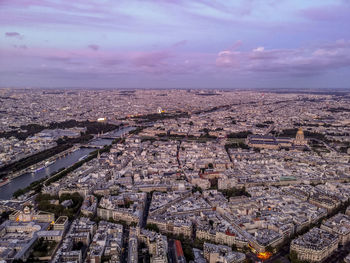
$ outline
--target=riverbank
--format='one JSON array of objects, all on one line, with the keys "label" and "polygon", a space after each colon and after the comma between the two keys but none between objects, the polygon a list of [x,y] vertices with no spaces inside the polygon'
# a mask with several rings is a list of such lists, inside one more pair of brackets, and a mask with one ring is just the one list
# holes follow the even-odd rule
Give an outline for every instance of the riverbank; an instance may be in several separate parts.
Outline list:
[{"label": "riverbank", "polygon": [[120,142],[123,139],[117,139],[113,141],[111,145],[106,145],[101,149],[90,152],[88,156],[87,156],[83,159],[64,169],[53,174],[48,178],[44,178],[40,180],[34,182],[27,187],[23,189],[19,189],[15,192],[13,193],[13,197],[16,198],[28,192],[33,191],[36,193],[39,193],[43,186],[47,186],[54,182],[58,181],[69,173],[73,172],[75,170],[80,167],[85,163],[88,162],[97,157],[99,153],[109,152],[113,144]]},{"label": "riverbank", "polygon": [[0,187],[0,200],[11,199],[14,192],[15,192],[19,189],[22,189],[27,187],[31,184],[42,179],[50,176],[65,168],[69,167],[75,163],[79,161],[79,159],[89,154],[95,150],[91,148],[78,148],[70,152],[66,155],[59,158],[52,164],[42,169],[40,169],[35,172],[30,172],[22,173],[17,176],[10,181],[7,185]]},{"label": "riverbank", "polygon": [[30,136],[31,136],[45,129],[50,129],[80,127],[86,127],[86,132],[81,134],[78,138],[61,138],[56,141],[57,145],[56,146],[39,152],[21,159],[12,163],[0,167],[0,178],[4,177],[8,177],[10,174],[18,172],[40,162],[45,160],[49,157],[53,156],[70,148],[74,145],[79,143],[82,144],[86,143],[90,141],[94,138],[94,134],[107,133],[115,131],[116,129],[120,129],[123,125],[116,125],[108,123],[92,122],[86,121],[82,122],[78,122],[73,120],[63,122],[59,123],[52,123],[48,126],[32,125],[24,126],[23,128],[31,127],[30,133],[26,132],[27,133],[15,131],[4,133],[0,133],[0,137],[7,138],[13,136],[19,139],[23,140]]},{"label": "riverbank", "polygon": [[[36,182],[43,180],[42,179],[46,180],[50,177],[61,171],[81,161],[86,161],[89,156],[91,152],[97,152],[95,148],[82,148],[80,144],[73,146],[76,148],[72,148],[64,154],[62,151],[61,157],[57,159],[56,157],[61,155],[56,155],[45,160],[35,166],[35,169],[45,166],[46,161],[50,163],[55,159],[55,161],[51,164],[46,167],[35,172],[30,171],[25,173],[19,173],[13,178],[11,182],[4,186],[0,187],[0,200],[6,200],[11,199],[14,193],[15,192],[20,189],[24,189],[28,187],[32,184],[35,186]],[[133,127],[127,127],[112,131],[108,135],[111,139],[97,137],[88,143],[92,143],[92,147],[96,147],[98,145],[102,147],[100,151],[105,147],[103,145],[108,146],[117,141],[120,140],[120,136],[124,136],[125,134],[132,133],[135,128]],[[88,146],[91,144],[85,144]],[[111,138],[116,138],[114,140]]]},{"label": "riverbank", "polygon": [[[19,176],[20,176],[26,173],[32,173],[37,171],[42,168],[44,169],[52,164],[52,162],[54,162],[63,157],[64,157],[80,148],[81,147],[75,146],[72,147],[66,150],[48,158],[38,163],[32,165],[24,169],[17,172],[13,173],[8,176],[9,180],[12,180]],[[46,165],[47,162],[51,163],[50,164],[50,165]]]}]

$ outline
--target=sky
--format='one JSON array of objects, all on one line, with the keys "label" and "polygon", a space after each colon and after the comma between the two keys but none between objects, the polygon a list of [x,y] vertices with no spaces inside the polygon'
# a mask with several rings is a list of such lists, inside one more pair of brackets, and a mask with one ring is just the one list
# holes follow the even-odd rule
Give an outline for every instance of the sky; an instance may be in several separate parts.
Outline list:
[{"label": "sky", "polygon": [[212,88],[217,89],[242,88],[350,88],[350,0],[147,0],[0,0],[0,87],[30,87],[53,88],[61,87],[98,88]]}]

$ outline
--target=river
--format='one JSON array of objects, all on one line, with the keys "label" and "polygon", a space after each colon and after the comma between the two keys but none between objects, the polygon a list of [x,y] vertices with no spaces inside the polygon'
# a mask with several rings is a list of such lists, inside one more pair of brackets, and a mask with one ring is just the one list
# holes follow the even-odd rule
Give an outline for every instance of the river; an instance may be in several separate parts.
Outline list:
[{"label": "river", "polygon": [[[79,159],[87,155],[97,149],[91,148],[79,148],[73,152],[63,157],[58,159],[53,163],[42,169],[32,173],[26,173],[13,179],[11,182],[1,187],[0,188],[0,200],[4,200],[11,199],[14,192],[19,189],[24,188],[28,186],[33,182],[41,179],[63,168],[66,168],[70,166],[79,161]],[[94,145],[108,145],[112,143],[113,139],[96,138],[89,142],[89,144]],[[127,127],[119,130],[112,131],[109,135],[115,137],[127,133],[135,128],[131,127]]]}]

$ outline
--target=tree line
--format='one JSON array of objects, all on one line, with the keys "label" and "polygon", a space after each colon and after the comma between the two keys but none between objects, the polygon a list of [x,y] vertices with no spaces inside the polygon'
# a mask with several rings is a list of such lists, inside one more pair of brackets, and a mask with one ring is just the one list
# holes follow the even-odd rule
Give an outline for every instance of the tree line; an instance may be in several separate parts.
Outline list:
[{"label": "tree line", "polygon": [[[48,129],[80,127],[86,127],[87,129],[85,133],[81,133],[81,136],[77,138],[59,138],[56,142],[57,146],[51,148],[32,155],[21,159],[15,162],[5,165],[0,168],[0,178],[4,176],[9,173],[19,171],[44,160],[66,150],[70,148],[75,144],[80,143],[84,143],[89,141],[93,138],[93,134],[97,134],[101,132],[108,132],[116,129],[118,126],[111,124],[106,123],[83,121],[85,122],[80,122],[73,120],[63,122],[59,123],[52,123],[46,127],[34,124],[30,125],[22,126],[26,128],[31,127],[27,130],[26,135],[31,134],[30,136],[43,130],[43,128]],[[0,137],[5,136],[4,133],[0,133]],[[18,135],[23,133],[17,133]]]}]

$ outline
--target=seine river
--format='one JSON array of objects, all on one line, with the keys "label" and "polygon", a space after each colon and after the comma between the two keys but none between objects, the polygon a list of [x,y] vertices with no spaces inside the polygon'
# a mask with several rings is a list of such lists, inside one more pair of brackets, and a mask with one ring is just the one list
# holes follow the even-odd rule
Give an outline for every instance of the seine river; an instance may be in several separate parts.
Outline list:
[{"label": "seine river", "polygon": [[[57,171],[62,168],[66,168],[70,166],[79,161],[79,159],[87,155],[97,149],[91,148],[80,148],[75,151],[69,154],[64,157],[58,159],[53,163],[47,167],[37,171],[34,173],[26,173],[13,179],[9,184],[0,187],[0,200],[4,200],[12,198],[13,193],[19,189],[24,188],[28,186],[33,182],[41,179]],[[112,139],[104,139],[98,138],[89,142],[89,144],[96,145],[108,145],[112,143]],[[112,136],[119,136],[124,133],[126,133],[134,129],[133,127],[127,127],[122,129],[114,131],[109,134]]]}]

